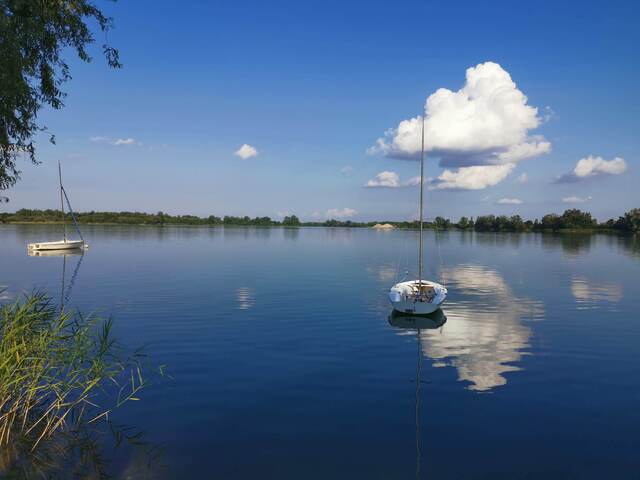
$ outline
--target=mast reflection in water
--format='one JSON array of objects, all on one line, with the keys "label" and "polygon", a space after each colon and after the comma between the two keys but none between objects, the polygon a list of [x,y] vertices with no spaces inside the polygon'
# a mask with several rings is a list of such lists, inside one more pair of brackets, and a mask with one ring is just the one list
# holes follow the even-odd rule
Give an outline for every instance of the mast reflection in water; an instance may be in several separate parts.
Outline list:
[{"label": "mast reflection in water", "polygon": [[[414,316],[403,314],[393,310],[388,319],[391,326],[399,329],[408,330],[415,330],[418,340],[420,340],[422,330],[431,330],[438,329],[446,323],[447,319],[442,310],[440,309],[426,316]],[[421,467],[421,405],[420,401],[422,378],[422,360],[423,356],[420,346],[420,341],[418,341],[418,345],[416,361],[415,388],[415,434],[416,456],[416,479],[420,479]]]}]

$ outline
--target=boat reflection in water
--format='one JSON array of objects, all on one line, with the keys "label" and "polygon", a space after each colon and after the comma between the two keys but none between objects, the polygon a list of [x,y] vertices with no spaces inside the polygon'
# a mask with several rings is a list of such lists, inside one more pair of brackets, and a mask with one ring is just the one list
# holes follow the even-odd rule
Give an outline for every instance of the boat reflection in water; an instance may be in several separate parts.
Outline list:
[{"label": "boat reflection in water", "polygon": [[[447,319],[442,309],[438,308],[437,310],[428,315],[424,315],[416,316],[399,312],[394,309],[388,317],[389,324],[393,327],[402,330],[406,330],[415,331],[418,338],[420,340],[422,331],[427,330],[435,330],[439,329],[446,323]],[[416,479],[421,478],[421,432],[421,405],[420,400],[422,380],[422,362],[423,356],[420,342],[418,340],[418,349],[416,361],[415,388],[415,434],[416,456]]]},{"label": "boat reflection in water", "polygon": [[447,318],[441,308],[428,315],[414,315],[402,313],[395,310],[392,311],[388,319],[390,325],[396,328],[403,329],[423,330],[432,329],[437,329],[446,323]]},{"label": "boat reflection in water", "polygon": [[[60,295],[60,311],[64,311],[64,305],[69,299],[79,271],[86,250],[83,248],[79,248],[75,249],[53,250],[40,250],[28,249],[28,255],[36,257],[62,257],[62,269]],[[71,278],[68,284],[66,282],[67,256],[79,257],[74,268]]]},{"label": "boat reflection in water", "polygon": [[81,248],[77,248],[73,249],[53,250],[38,250],[28,249],[27,253],[29,256],[40,257],[57,257],[76,256],[84,254],[85,250]]}]

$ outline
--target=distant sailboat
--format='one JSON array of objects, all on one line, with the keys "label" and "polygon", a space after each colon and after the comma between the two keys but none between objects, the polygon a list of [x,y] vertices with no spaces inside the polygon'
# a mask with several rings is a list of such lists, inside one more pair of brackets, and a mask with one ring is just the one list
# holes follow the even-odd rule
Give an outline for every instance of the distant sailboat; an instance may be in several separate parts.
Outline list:
[{"label": "distant sailboat", "polygon": [[437,310],[441,304],[445,301],[447,293],[447,288],[433,281],[423,280],[422,276],[423,270],[423,198],[424,176],[424,133],[425,121],[423,112],[422,119],[421,161],[420,178],[419,233],[419,252],[418,279],[414,280],[397,283],[389,290],[389,299],[394,309],[399,312],[416,315],[430,314]]},{"label": "distant sailboat", "polygon": [[[28,244],[28,250],[31,251],[58,250],[67,250],[84,248],[87,246],[82,236],[65,190],[62,184],[61,175],[61,169],[60,162],[58,162],[60,195],[63,229],[63,239],[59,241],[32,243]],[[75,228],[80,238],[72,240],[67,238],[66,229],[66,220],[64,204],[65,199]]]}]

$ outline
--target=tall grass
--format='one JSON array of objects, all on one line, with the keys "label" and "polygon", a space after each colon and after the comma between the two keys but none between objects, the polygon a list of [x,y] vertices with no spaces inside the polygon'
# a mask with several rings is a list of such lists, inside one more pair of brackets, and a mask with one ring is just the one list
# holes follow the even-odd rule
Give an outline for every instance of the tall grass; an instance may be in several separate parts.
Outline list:
[{"label": "tall grass", "polygon": [[20,299],[14,303],[0,307],[0,452],[8,452],[17,445],[25,445],[34,452],[45,439],[50,444],[56,434],[78,431],[88,424],[109,415],[110,411],[128,401],[138,400],[137,394],[145,385],[141,369],[141,353],[126,354],[124,348],[113,339],[111,320],[102,320],[97,317],[57,311],[45,294],[36,293]]}]

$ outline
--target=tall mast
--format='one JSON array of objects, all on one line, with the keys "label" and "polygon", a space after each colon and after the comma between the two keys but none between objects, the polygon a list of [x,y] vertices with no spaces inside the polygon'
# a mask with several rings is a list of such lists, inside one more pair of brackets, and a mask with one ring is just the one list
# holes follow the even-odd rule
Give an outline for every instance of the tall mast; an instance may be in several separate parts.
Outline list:
[{"label": "tall mast", "polygon": [[61,209],[62,215],[63,231],[63,235],[64,241],[66,244],[66,231],[65,216],[64,211],[63,190],[61,178],[61,170],[60,161],[58,161],[59,173],[59,183],[60,193]]},{"label": "tall mast", "polygon": [[423,201],[424,169],[424,132],[425,124],[424,111],[423,109],[422,118],[421,149],[420,185],[419,221],[420,223],[419,230],[419,274],[418,279],[419,288],[421,288],[422,282],[423,258]]}]

